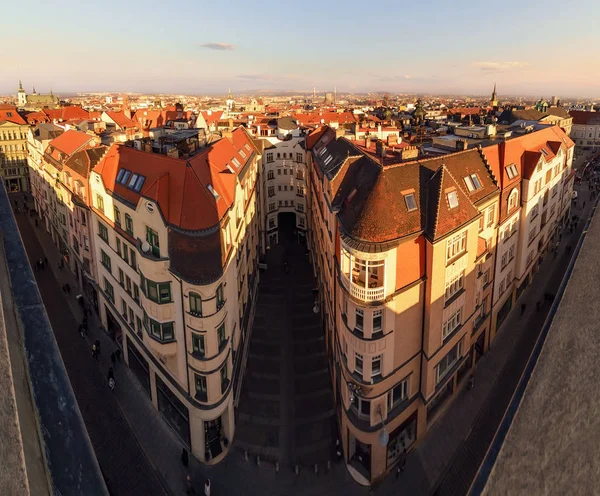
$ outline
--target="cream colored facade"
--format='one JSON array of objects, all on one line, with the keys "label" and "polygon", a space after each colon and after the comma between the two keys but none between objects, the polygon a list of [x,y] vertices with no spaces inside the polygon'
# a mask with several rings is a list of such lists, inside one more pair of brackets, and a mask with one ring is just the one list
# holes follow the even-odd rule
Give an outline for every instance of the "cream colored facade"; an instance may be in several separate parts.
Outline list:
[{"label": "cream colored facade", "polygon": [[234,410],[239,394],[248,341],[248,333],[252,323],[258,277],[259,223],[259,157],[255,153],[243,177],[236,182],[234,203],[218,226],[223,247],[233,247],[223,265],[221,277],[209,284],[196,284],[172,269],[170,235],[176,227],[168,225],[155,201],[142,197],[136,206],[106,191],[101,174],[93,173],[90,181],[93,204],[93,236],[98,275],[97,285],[102,323],[122,343],[126,361],[141,381],[154,405],[196,457],[207,464],[218,463],[227,453],[235,434]]},{"label": "cream colored facade", "polygon": [[27,145],[29,128],[28,124],[18,124],[8,121],[2,121],[0,115],[0,174],[3,179],[8,192],[30,191]]}]

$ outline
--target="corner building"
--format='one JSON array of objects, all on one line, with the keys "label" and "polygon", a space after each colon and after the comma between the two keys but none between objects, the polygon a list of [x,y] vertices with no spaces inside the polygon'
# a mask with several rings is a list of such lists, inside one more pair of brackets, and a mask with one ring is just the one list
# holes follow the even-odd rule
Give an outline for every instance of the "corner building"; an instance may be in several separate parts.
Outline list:
[{"label": "corner building", "polygon": [[307,137],[310,191],[309,236],[315,273],[319,280],[319,297],[333,318],[324,317],[341,440],[346,464],[353,477],[362,484],[371,484],[393,469],[405,451],[410,451],[441,415],[459,389],[465,385],[478,360],[489,347],[492,288],[500,190],[496,179],[480,150],[464,151],[439,158],[382,166],[378,160],[363,154],[350,142],[325,126]]},{"label": "corner building", "polygon": [[100,315],[104,326],[122,346],[126,361],[161,414],[198,459],[209,464],[220,462],[229,449],[235,433],[234,409],[239,392],[258,280],[259,216],[258,166],[260,157],[247,131],[239,128],[201,152],[184,160],[140,151],[121,145],[113,145],[91,173],[90,181],[98,294]]}]

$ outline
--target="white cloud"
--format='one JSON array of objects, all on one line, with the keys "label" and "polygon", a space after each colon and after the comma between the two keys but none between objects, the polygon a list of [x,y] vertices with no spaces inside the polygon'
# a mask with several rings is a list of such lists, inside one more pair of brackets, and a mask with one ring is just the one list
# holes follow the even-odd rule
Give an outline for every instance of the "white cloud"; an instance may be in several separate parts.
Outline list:
[{"label": "white cloud", "polygon": [[211,43],[206,43],[198,45],[201,47],[213,50],[224,51],[230,51],[235,49],[235,46],[232,44],[216,42],[209,42]]},{"label": "white cloud", "polygon": [[523,69],[529,65],[527,62],[506,61],[502,62],[495,62],[485,61],[483,62],[474,62],[472,66],[479,68],[483,72],[502,72],[506,71]]}]

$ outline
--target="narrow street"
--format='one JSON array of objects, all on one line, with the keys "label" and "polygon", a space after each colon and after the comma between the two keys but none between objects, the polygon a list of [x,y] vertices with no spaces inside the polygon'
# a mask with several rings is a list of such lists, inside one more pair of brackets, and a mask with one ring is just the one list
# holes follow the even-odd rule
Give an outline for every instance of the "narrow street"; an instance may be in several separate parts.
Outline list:
[{"label": "narrow street", "polygon": [[[81,315],[75,316],[71,310],[67,298],[75,299],[77,288],[72,288],[71,295],[65,295],[51,268],[47,266],[44,270],[34,272],[60,351],[100,466],[111,494],[115,496],[144,495],[160,495],[166,493],[138,443],[115,398],[107,384],[107,370],[92,358],[91,350],[92,342],[89,338],[82,339],[77,331],[81,320]],[[21,235],[32,267],[35,267],[35,261],[46,257],[54,259],[44,252],[32,225],[25,213],[15,214]]]}]

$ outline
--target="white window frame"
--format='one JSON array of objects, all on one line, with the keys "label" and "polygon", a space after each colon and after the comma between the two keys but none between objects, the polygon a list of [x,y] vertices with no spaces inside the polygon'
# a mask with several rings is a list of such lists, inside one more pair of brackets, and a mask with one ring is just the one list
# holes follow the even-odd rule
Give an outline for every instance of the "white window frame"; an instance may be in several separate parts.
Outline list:
[{"label": "white window frame", "polygon": [[447,254],[446,259],[450,260],[458,256],[466,251],[466,239],[467,235],[466,230],[462,232],[457,234],[448,239],[446,245],[447,250]]},{"label": "white window frame", "polygon": [[462,321],[461,316],[462,318],[462,307],[458,309],[444,322],[442,330],[442,341],[444,340],[454,332],[461,325]]},{"label": "white window frame", "polygon": [[445,292],[445,301],[449,300],[461,290],[463,289],[464,283],[465,271],[463,270],[461,271],[456,271],[449,279],[446,283]]},{"label": "white window frame", "polygon": [[462,340],[455,344],[448,352],[438,363],[436,367],[436,383],[440,382],[446,378],[448,373],[461,358],[462,346]]}]

